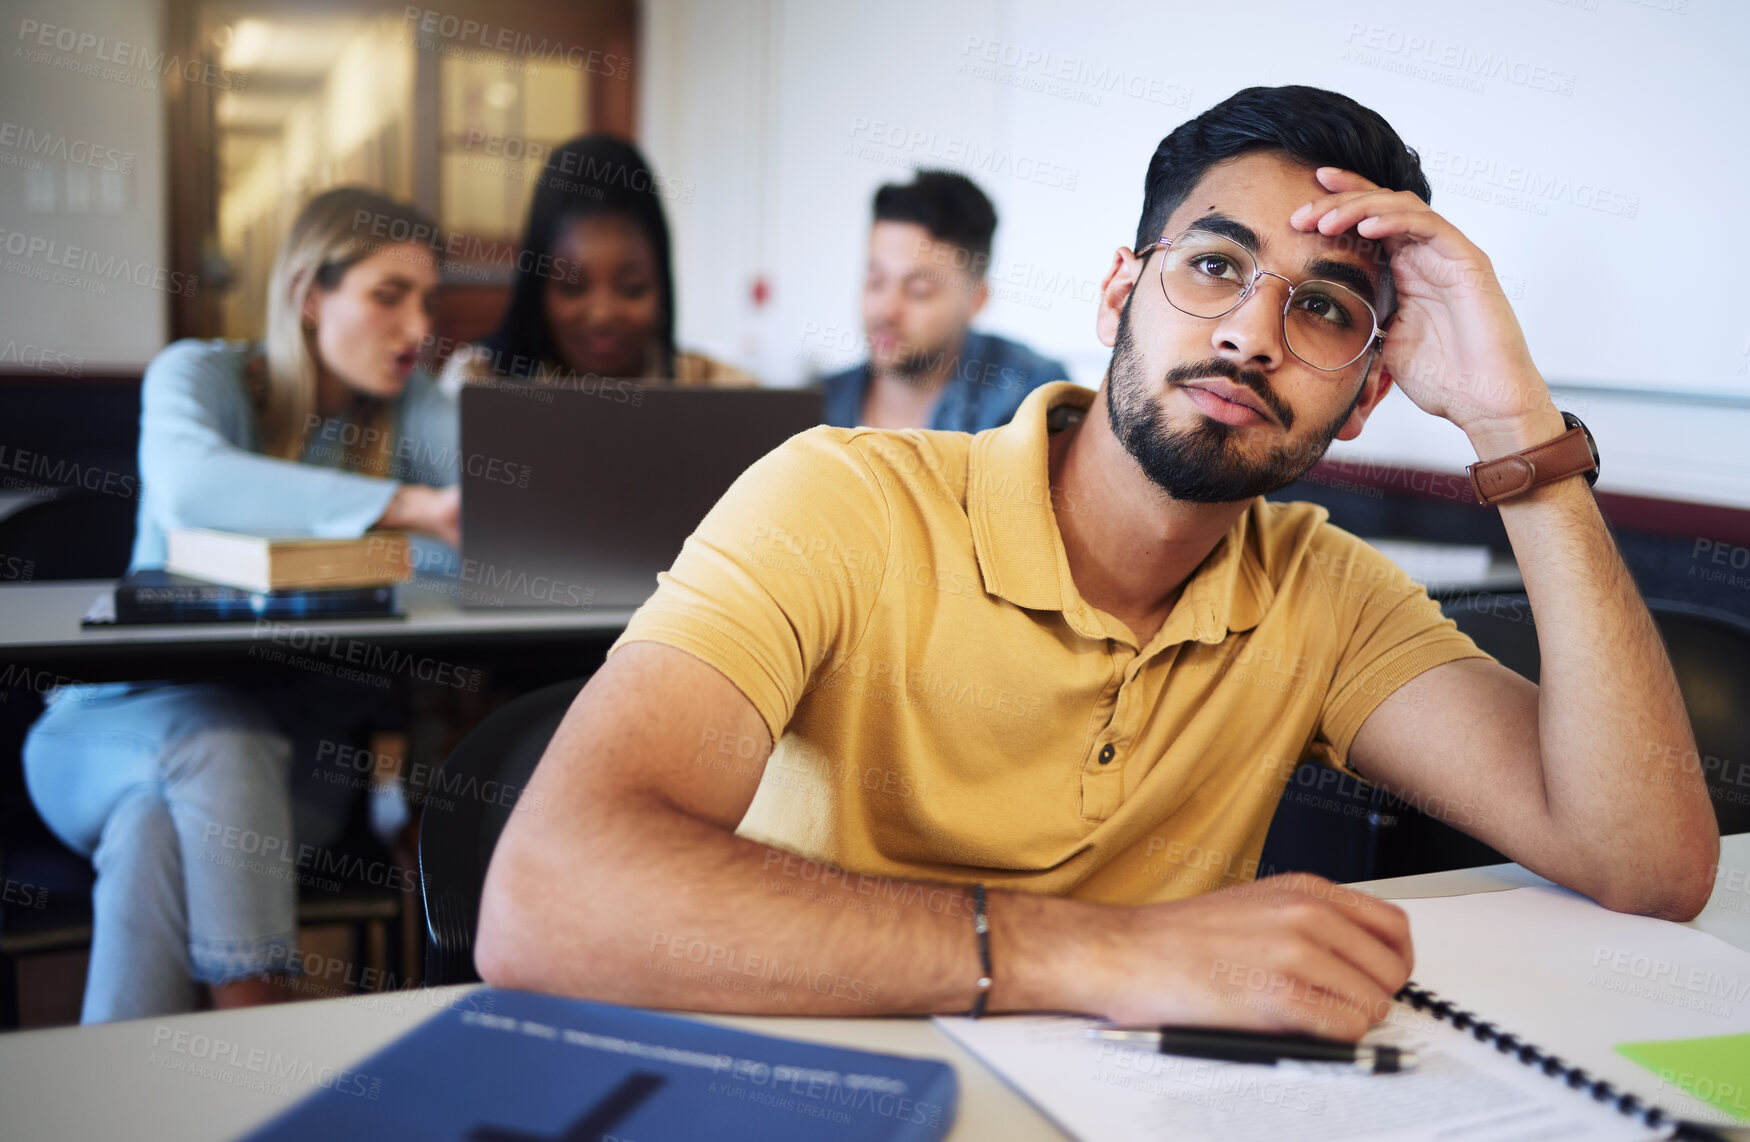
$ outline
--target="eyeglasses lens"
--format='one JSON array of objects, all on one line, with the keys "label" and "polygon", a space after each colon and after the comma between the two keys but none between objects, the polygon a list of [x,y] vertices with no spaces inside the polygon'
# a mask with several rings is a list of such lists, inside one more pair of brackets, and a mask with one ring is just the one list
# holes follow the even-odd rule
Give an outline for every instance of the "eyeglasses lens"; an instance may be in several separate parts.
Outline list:
[{"label": "eyeglasses lens", "polygon": [[[1205,319],[1224,316],[1244,300],[1256,274],[1256,263],[1248,249],[1224,237],[1203,231],[1188,231],[1175,238],[1164,252],[1160,279],[1168,301],[1182,312]],[[1344,285],[1316,279],[1297,283],[1283,315],[1284,340],[1290,350],[1305,362],[1322,370],[1337,370],[1354,362],[1366,351],[1373,334],[1374,316],[1362,297]]]}]

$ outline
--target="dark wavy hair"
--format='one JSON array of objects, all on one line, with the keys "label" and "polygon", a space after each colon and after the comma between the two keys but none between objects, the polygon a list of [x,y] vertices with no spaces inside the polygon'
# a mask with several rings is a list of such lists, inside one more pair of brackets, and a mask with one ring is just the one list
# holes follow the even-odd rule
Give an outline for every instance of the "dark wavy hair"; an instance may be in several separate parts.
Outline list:
[{"label": "dark wavy hair", "polygon": [[874,217],[876,221],[895,221],[922,225],[935,241],[950,243],[971,253],[970,267],[975,276],[983,276],[988,263],[997,216],[989,199],[972,180],[956,172],[941,170],[919,170],[910,184],[886,184],[879,188],[874,199]]},{"label": "dark wavy hair", "polygon": [[537,272],[541,255],[550,255],[562,230],[582,217],[617,216],[630,219],[646,236],[654,254],[661,297],[657,331],[660,355],[656,376],[672,376],[675,357],[676,307],[669,232],[660,200],[661,184],[642,154],[630,142],[604,133],[572,138],[548,157],[532,198],[510,301],[497,332],[487,342],[502,366],[528,377],[540,363],[559,363],[542,305],[546,278]]},{"label": "dark wavy hair", "polygon": [[1199,115],[1179,125],[1160,142],[1148,166],[1143,207],[1136,234],[1136,250],[1158,240],[1169,218],[1211,166],[1224,160],[1255,150],[1276,149],[1311,167],[1335,166],[1354,171],[1385,188],[1410,191],[1430,203],[1431,189],[1416,151],[1408,146],[1380,114],[1341,94],[1306,85],[1246,88]]}]

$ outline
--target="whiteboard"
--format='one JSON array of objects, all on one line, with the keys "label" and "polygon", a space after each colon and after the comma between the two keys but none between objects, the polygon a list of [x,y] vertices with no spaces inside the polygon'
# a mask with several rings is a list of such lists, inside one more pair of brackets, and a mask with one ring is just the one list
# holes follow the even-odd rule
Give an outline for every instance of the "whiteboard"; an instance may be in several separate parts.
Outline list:
[{"label": "whiteboard", "polygon": [[[872,191],[922,165],[962,169],[982,185],[999,209],[990,304],[977,322],[1067,361],[1077,380],[1097,383],[1109,354],[1093,337],[1094,294],[1115,248],[1132,242],[1149,155],[1172,127],[1245,86],[1302,83],[1339,90],[1380,112],[1423,157],[1436,207],[1491,255],[1526,330],[1536,362],[1550,382],[1731,397],[1750,395],[1750,307],[1740,273],[1750,264],[1750,7],[1745,0],[1348,0],[1331,3],[1186,0],[887,0],[879,4],[753,0],[730,4],[657,0],[646,7],[650,66],[640,85],[642,130],[658,167],[699,187],[695,201],[669,204],[676,233],[683,338],[751,364],[770,381],[792,383],[863,357],[858,300]],[[764,306],[747,300],[756,276],[773,287]]]},{"label": "whiteboard", "polygon": [[[1016,143],[1061,153],[1089,174],[1088,219],[1114,214],[1134,225],[1149,145],[1174,122],[1247,85],[1298,82],[1341,91],[1381,113],[1420,154],[1433,187],[1433,205],[1490,255],[1519,316],[1539,367],[1551,381],[1722,394],[1750,394],[1750,295],[1732,280],[1750,261],[1750,5],[1741,0],[1469,0],[1463,3],[1349,0],[1335,4],[1243,3],[1113,5],[1111,19],[1076,20],[1049,3],[1015,8],[1013,37],[1098,61],[1112,60],[1192,86],[1188,113],[1174,114],[1136,98],[1106,98],[1097,129],[1065,99],[1036,96],[1015,114]],[[1016,202],[1004,220],[1012,240],[1075,227],[1034,195]],[[1079,245],[1097,242],[1092,224],[1068,239]],[[1184,56],[1193,67],[1166,66]]]}]

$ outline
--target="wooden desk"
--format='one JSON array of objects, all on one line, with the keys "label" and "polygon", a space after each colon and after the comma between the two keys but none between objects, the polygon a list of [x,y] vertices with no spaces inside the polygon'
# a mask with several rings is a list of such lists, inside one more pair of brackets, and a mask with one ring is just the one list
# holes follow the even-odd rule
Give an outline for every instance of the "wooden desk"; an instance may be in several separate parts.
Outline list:
[{"label": "wooden desk", "polygon": [[[237,1044],[239,1059],[255,1049],[313,1065],[312,1070],[353,1066],[469,990],[449,987],[77,1028],[14,1033],[0,1038],[0,1137],[26,1139],[172,1138],[189,1142],[232,1138],[263,1123],[315,1087],[293,1083],[288,1094],[252,1088],[263,1077],[242,1067],[218,1063],[202,1076],[163,1068],[170,1055],[161,1045],[181,1029]],[[961,1106],[950,1138],[957,1142],[1060,1142],[1067,1137],[1021,1097],[924,1019],[801,1019],[762,1017],[709,1017],[718,1022],[764,1033],[832,1044],[943,1059],[955,1066],[961,1081]],[[1722,855],[1722,879],[1707,910],[1691,925],[1750,951],[1750,837],[1749,833],[1727,838]],[[1371,882],[1358,886],[1390,899],[1504,890],[1547,882],[1514,864]]]}]

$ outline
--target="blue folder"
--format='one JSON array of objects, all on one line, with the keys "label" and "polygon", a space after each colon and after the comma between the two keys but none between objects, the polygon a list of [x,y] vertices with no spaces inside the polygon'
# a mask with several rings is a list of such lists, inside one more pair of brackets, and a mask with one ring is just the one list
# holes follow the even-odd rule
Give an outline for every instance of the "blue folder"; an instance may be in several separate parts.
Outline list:
[{"label": "blue folder", "polygon": [[957,1077],[946,1063],[820,1045],[748,1033],[648,1011],[490,988],[467,994],[456,1004],[361,1063],[326,1073],[320,1089],[247,1138],[252,1142],[319,1139],[323,1142],[378,1142],[382,1139],[441,1139],[477,1142],[600,1142],[613,1139],[664,1142],[705,1139],[813,1142],[931,1142],[944,1136],[952,1124],[958,1093]]}]

